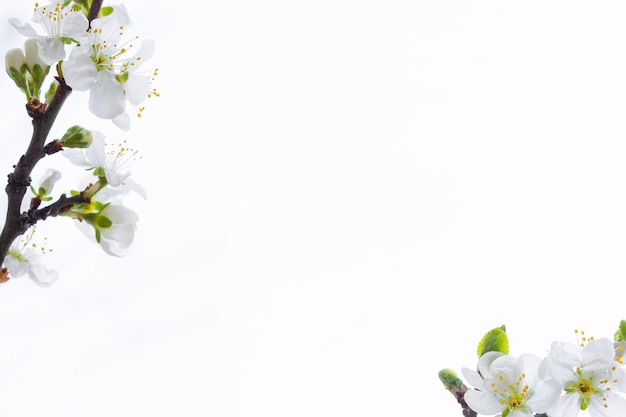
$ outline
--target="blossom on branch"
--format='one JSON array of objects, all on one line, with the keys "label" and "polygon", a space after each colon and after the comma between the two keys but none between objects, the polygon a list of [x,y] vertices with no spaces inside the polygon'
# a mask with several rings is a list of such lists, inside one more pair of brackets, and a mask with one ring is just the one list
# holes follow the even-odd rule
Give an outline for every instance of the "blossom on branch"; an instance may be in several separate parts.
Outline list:
[{"label": "blossom on branch", "polygon": [[28,275],[30,279],[40,286],[45,287],[50,285],[56,281],[59,277],[58,272],[45,267],[41,261],[41,257],[44,253],[45,248],[37,249],[35,245],[30,244],[32,233],[26,241],[15,240],[7,252],[4,263],[9,272],[10,276],[17,278],[24,275]]},{"label": "blossom on branch", "polygon": [[33,98],[37,98],[40,96],[41,88],[45,79],[48,74],[50,67],[42,61],[37,50],[37,41],[34,39],[27,39],[24,44],[24,49],[16,48],[9,50],[5,57],[5,66],[7,73],[19,88],[25,93],[29,102]]},{"label": "blossom on branch", "polygon": [[[151,81],[155,74],[147,75],[138,71],[141,64],[154,54],[154,41],[144,40],[138,48],[135,43],[137,38],[129,42],[122,42],[124,27],[118,25],[114,19],[95,19],[91,23],[87,39],[72,50],[67,60],[63,62],[62,71],[66,83],[74,89],[81,91],[89,91],[89,109],[96,116],[103,119],[110,119],[121,129],[126,130],[130,129],[130,117],[126,110],[126,101],[136,108],[139,116],[143,109],[138,107],[144,100],[153,95],[158,95],[151,87]],[[127,55],[134,52],[132,56]]]},{"label": "blossom on branch", "polygon": [[503,416],[514,417],[531,417],[535,413],[544,413],[558,397],[561,390],[559,385],[554,381],[543,381],[538,376],[538,369],[541,362],[540,358],[532,354],[524,354],[519,357],[508,355],[495,351],[484,353],[480,358],[478,364],[478,372],[463,367],[463,376],[476,388],[466,392],[464,398],[470,408],[478,413],[491,415],[499,413]]},{"label": "blossom on branch", "polygon": [[74,218],[80,221],[79,226],[82,232],[97,242],[107,254],[114,256],[123,256],[125,251],[133,242],[139,216],[132,210],[120,204],[116,201],[105,203],[93,200],[88,203],[76,205],[61,215]]},{"label": "blossom on branch", "polygon": [[49,65],[53,65],[66,58],[65,44],[78,43],[80,38],[85,36],[89,25],[87,18],[82,12],[73,10],[71,7],[65,7],[59,2],[55,2],[48,5],[36,7],[32,20],[43,27],[45,34],[40,34],[28,23],[23,24],[16,18],[9,19],[9,23],[16,28],[19,33],[31,39],[37,39],[39,55],[43,62]]},{"label": "blossom on branch", "polygon": [[139,193],[142,197],[146,198],[146,194],[145,190],[130,178],[132,165],[136,162],[137,152],[123,145],[117,146],[112,150],[107,148],[103,133],[96,131],[91,131],[92,141],[90,146],[85,149],[67,149],[63,153],[71,162],[78,166],[93,170],[93,174],[99,178],[100,182],[92,192],[92,195],[100,191],[106,185],[117,188],[123,193],[131,189]]},{"label": "blossom on branch", "polygon": [[49,196],[54,186],[58,181],[61,177],[61,172],[55,169],[48,168],[43,176],[37,189],[31,185],[30,187],[31,191],[35,196],[34,198],[41,202],[42,201],[49,201],[53,198]]},{"label": "blossom on branch", "polygon": [[543,361],[539,370],[541,376],[557,381],[565,392],[548,411],[549,417],[563,417],[576,416],[580,410],[588,410],[592,417],[626,417],[626,400],[617,393],[626,391],[626,375],[616,357],[616,353],[613,343],[608,338],[592,339],[581,347],[568,342],[553,342],[549,354]]}]

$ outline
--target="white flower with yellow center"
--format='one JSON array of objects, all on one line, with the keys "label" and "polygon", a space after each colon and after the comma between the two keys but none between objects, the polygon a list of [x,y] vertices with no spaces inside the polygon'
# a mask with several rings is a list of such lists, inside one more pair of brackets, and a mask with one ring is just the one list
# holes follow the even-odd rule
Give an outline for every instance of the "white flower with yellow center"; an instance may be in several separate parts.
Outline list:
[{"label": "white flower with yellow center", "polygon": [[587,340],[580,345],[564,342],[553,342],[549,354],[540,365],[540,376],[558,381],[564,392],[547,412],[550,417],[565,417],[576,416],[581,411],[587,410],[592,417],[626,417],[626,399],[617,393],[626,391],[626,381],[624,373],[616,359],[616,352],[613,344],[608,338]]},{"label": "white flower with yellow center", "polygon": [[525,354],[518,357],[503,354],[499,352],[487,352],[479,358],[478,372],[463,367],[463,374],[469,383],[473,385],[475,389],[466,392],[464,398],[471,409],[480,414],[494,415],[492,414],[502,413],[502,417],[531,417],[535,413],[544,413],[560,395],[560,387],[555,381],[543,381],[538,378],[538,370],[541,360],[537,355]]},{"label": "white flower with yellow center", "polygon": [[136,108],[139,116],[143,108],[139,107],[144,100],[153,95],[158,95],[151,87],[151,81],[156,73],[148,75],[138,72],[139,66],[154,54],[154,43],[150,40],[145,40],[136,47],[137,38],[130,42],[122,42],[124,26],[118,26],[114,20],[96,19],[91,22],[87,41],[74,48],[62,67],[62,74],[67,84],[75,90],[90,91],[89,104],[90,111],[99,118],[110,119],[119,127],[125,130],[130,129],[130,118],[126,110],[126,101]]},{"label": "white flower with yellow center", "polygon": [[33,18],[33,22],[37,23],[43,27],[45,34],[40,34],[28,23],[23,24],[16,18],[9,19],[9,23],[15,27],[19,33],[30,38],[38,40],[39,54],[42,61],[48,65],[52,65],[64,59],[66,55],[65,50],[65,45],[78,42],[80,38],[86,36],[89,23],[86,17],[82,12],[72,10],[71,7],[64,7],[59,1],[45,6],[40,6],[36,3]]},{"label": "white flower with yellow center", "polygon": [[107,146],[103,133],[96,131],[92,131],[92,144],[87,148],[81,148],[65,149],[63,155],[76,165],[93,170],[94,175],[100,179],[97,190],[94,190],[94,194],[98,192],[99,198],[104,198],[101,189],[107,185],[115,189],[111,195],[120,194],[125,194],[130,191],[135,191],[145,199],[147,197],[145,189],[138,184],[130,177],[131,173],[131,168],[138,159],[138,152],[122,144],[115,146]]},{"label": "white flower with yellow center", "polygon": [[46,268],[41,261],[41,257],[46,251],[44,247],[39,247],[31,243],[32,236],[32,232],[26,240],[18,239],[10,246],[5,258],[4,263],[9,272],[10,276],[17,278],[24,275],[28,275],[37,285],[44,287],[49,286],[57,280],[59,276],[57,271]]},{"label": "white flower with yellow center", "polygon": [[[133,242],[139,218],[136,212],[114,201],[109,203],[104,203],[93,201],[89,207],[89,212],[84,213],[81,217],[84,221],[77,224],[86,235],[95,239],[106,253],[112,256],[123,256],[126,250],[130,247]],[[92,226],[87,228],[85,225]]]}]

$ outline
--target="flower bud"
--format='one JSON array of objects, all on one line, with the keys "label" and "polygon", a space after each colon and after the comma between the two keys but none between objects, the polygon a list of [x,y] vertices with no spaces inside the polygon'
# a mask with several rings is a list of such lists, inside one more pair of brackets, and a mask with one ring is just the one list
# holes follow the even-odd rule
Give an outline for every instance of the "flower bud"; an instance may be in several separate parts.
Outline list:
[{"label": "flower bud", "polygon": [[42,85],[51,67],[42,61],[39,54],[37,40],[35,39],[27,39],[24,44],[25,60],[28,71],[31,76],[32,88],[31,92],[34,97],[39,97]]},{"label": "flower bud", "polygon": [[16,84],[21,90],[24,90],[26,86],[26,77],[27,66],[25,56],[23,50],[19,48],[15,48],[8,51],[5,56],[5,65],[6,71],[9,76]]},{"label": "flower bud", "polygon": [[67,130],[67,131],[60,140],[64,148],[88,148],[91,144],[93,140],[92,132],[80,126],[75,125]]},{"label": "flower bud", "polygon": [[446,389],[450,390],[454,390],[458,392],[465,392],[464,385],[461,380],[453,370],[445,368],[441,370],[438,375],[440,380],[443,384]]},{"label": "flower bud", "polygon": [[48,168],[45,173],[40,182],[39,188],[36,190],[31,184],[30,189],[34,196],[31,200],[31,209],[35,209],[39,206],[42,201],[49,201],[53,198],[48,195],[51,193],[55,183],[61,178],[61,173],[53,168]]},{"label": "flower bud", "polygon": [[43,73],[44,68],[48,66],[41,59],[39,55],[38,48],[37,39],[27,39],[24,44],[24,49],[25,61],[28,67],[29,72],[32,74]]},{"label": "flower bud", "polygon": [[45,197],[51,193],[55,183],[61,178],[61,173],[57,170],[48,168],[45,174],[40,183],[38,195],[41,197]]}]

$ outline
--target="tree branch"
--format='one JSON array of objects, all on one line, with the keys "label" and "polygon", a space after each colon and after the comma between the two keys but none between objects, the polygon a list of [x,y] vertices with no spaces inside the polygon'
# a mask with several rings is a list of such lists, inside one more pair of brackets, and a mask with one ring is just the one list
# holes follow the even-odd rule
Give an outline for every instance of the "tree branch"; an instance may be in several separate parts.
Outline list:
[{"label": "tree branch", "polygon": [[5,224],[0,235],[0,265],[2,264],[9,248],[15,239],[26,231],[31,224],[26,223],[21,220],[21,207],[24,196],[31,181],[30,175],[35,166],[46,154],[44,144],[54,122],[65,101],[72,91],[62,78],[56,77],[59,84],[49,105],[42,104],[38,102],[27,104],[27,111],[32,118],[33,132],[29,145],[25,154],[21,156],[12,173],[8,175],[8,182],[5,189],[8,199]]},{"label": "tree branch", "polygon": [[36,224],[37,221],[44,220],[49,217],[55,217],[65,210],[68,209],[74,205],[88,202],[88,198],[85,197],[83,193],[67,198],[65,194],[62,194],[56,202],[40,209],[32,208],[20,215],[20,222],[27,228]]},{"label": "tree branch", "polygon": [[92,20],[93,20],[97,18],[99,14],[103,1],[104,0],[93,0],[91,6],[89,13],[87,17],[87,18],[90,24]]}]

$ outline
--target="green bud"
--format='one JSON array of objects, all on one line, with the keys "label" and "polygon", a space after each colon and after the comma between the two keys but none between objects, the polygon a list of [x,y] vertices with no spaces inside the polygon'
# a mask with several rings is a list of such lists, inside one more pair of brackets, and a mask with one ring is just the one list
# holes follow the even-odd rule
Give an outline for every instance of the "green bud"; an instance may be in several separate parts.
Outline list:
[{"label": "green bud", "polygon": [[92,132],[80,126],[76,125],[71,127],[70,127],[60,140],[64,148],[88,148],[91,144],[93,140]]},{"label": "green bud", "polygon": [[53,187],[58,181],[61,177],[61,173],[54,169],[47,169],[45,174],[41,181],[38,192],[36,194],[37,197],[43,199],[52,192]]},{"label": "green bud", "polygon": [[442,369],[439,373],[439,378],[443,384],[446,389],[450,390],[463,391],[464,385],[461,380],[453,370],[449,369]]},{"label": "green bud", "polygon": [[500,327],[492,329],[484,335],[482,339],[479,343],[477,350],[478,357],[480,358],[483,354],[491,351],[495,351],[507,354],[509,353],[508,338],[505,331],[505,327],[504,325]]}]

